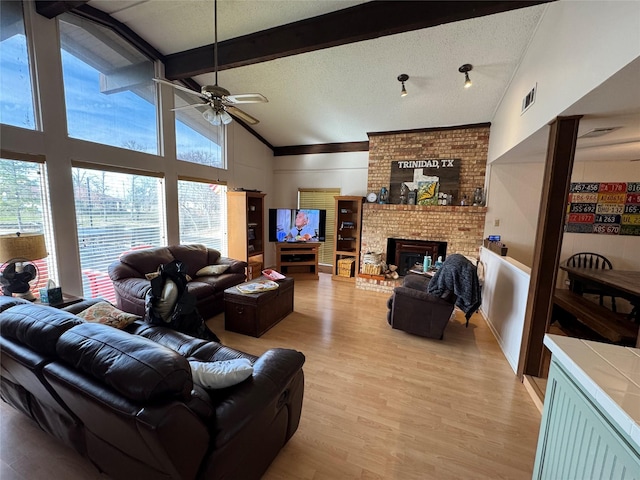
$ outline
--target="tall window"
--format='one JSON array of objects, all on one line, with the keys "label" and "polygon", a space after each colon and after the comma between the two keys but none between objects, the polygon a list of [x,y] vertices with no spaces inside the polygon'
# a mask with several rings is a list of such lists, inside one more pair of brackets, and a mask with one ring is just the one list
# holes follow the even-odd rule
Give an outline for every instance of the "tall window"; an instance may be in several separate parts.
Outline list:
[{"label": "tall window", "polygon": [[0,123],[33,130],[36,128],[33,91],[22,7],[22,2],[2,2],[0,9]]},{"label": "tall window", "polygon": [[74,167],[72,170],[80,257],[83,279],[83,291],[85,296],[100,297],[115,301],[112,284],[107,274],[108,266],[122,254],[131,250],[154,246],[164,245],[165,234],[162,179],[154,177]]},{"label": "tall window", "polygon": [[226,186],[223,185],[183,180],[178,180],[179,219],[180,227],[180,244],[193,243],[203,244],[208,247],[217,249],[225,255],[227,251],[226,238]]},{"label": "tall window", "polygon": [[340,195],[340,189],[299,189],[298,194],[298,198],[299,208],[317,209],[326,210],[326,221],[325,242],[320,245],[318,260],[320,264],[329,265],[333,265],[334,232],[335,216],[335,196]]},{"label": "tall window", "polygon": [[[54,255],[55,250],[50,227],[49,199],[47,194],[44,164],[1,158],[0,163],[0,234],[31,233],[44,233],[48,256],[34,261],[38,271],[38,277],[31,282],[31,290],[35,293],[37,289],[45,286],[49,278],[57,279]],[[4,270],[0,261],[0,271]]]},{"label": "tall window", "polygon": [[[225,168],[223,152],[224,136],[225,129],[224,125],[214,126],[203,118],[201,108],[193,107],[175,111],[176,143],[176,157],[181,160],[218,168]],[[181,107],[198,102],[195,97],[183,92],[175,91],[174,96],[175,107]]]},{"label": "tall window", "polygon": [[158,154],[158,135],[157,128],[153,63],[123,39],[109,29],[71,14],[64,14],[59,17],[61,51],[68,131],[69,137],[154,154]]}]

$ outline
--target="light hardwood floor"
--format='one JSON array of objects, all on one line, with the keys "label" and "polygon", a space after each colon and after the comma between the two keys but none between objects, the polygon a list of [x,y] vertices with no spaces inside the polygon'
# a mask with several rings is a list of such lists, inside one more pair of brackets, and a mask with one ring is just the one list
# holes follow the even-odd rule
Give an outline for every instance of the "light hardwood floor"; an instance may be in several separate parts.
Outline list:
[{"label": "light hardwood floor", "polygon": [[[531,479],[540,419],[540,414],[523,385],[516,378],[484,320],[479,314],[473,316],[467,329],[461,312],[448,326],[442,341],[420,338],[390,328],[386,321],[388,295],[358,290],[350,284],[332,281],[329,275],[321,274],[319,281],[297,281],[295,285],[295,311],[259,339],[224,331],[223,314],[207,322],[225,344],[258,355],[272,347],[294,348],[305,354],[305,394],[300,427],[273,463],[263,478],[267,480],[416,479]],[[26,417],[1,402],[0,480],[21,479],[106,479],[88,462],[44,434]]]}]

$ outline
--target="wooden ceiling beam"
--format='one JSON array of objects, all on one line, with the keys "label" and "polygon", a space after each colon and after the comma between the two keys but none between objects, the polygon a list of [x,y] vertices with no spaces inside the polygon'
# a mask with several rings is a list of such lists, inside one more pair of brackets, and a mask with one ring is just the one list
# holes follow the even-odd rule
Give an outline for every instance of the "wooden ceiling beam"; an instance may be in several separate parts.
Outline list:
[{"label": "wooden ceiling beam", "polygon": [[[224,41],[218,43],[218,56],[219,70],[234,68],[331,47],[377,38],[385,36],[532,6],[556,0],[499,0],[477,1],[462,0],[458,1],[371,1],[352,7]],[[165,77],[174,81],[214,71],[213,44],[165,56]]]},{"label": "wooden ceiling beam", "polygon": [[89,0],[60,1],[40,0],[36,0],[35,5],[37,13],[49,19],[51,19],[63,13],[68,12],[86,3]]}]

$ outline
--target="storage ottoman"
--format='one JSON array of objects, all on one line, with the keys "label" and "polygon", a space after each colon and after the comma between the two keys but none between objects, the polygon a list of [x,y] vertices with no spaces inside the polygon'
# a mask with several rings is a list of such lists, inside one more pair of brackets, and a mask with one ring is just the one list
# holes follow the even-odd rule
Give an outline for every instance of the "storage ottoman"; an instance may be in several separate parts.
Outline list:
[{"label": "storage ottoman", "polygon": [[[225,313],[225,330],[252,336],[259,337],[293,311],[294,278],[287,277],[277,281],[279,288],[263,292],[244,294],[235,287],[230,287],[224,291]],[[252,281],[266,280],[266,277],[260,277]]]}]

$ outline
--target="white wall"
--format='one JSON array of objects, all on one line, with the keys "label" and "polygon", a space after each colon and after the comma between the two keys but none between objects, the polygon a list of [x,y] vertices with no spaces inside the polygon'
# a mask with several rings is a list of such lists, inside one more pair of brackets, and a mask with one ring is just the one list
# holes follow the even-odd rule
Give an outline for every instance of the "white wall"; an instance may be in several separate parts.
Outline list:
[{"label": "white wall", "polygon": [[366,196],[368,168],[368,151],[325,154],[297,155],[274,157],[274,183],[277,187],[273,202],[273,207],[290,208],[297,206],[297,192],[299,188],[340,188],[340,195],[359,195]]},{"label": "white wall", "polygon": [[[520,164],[493,164],[488,167],[488,176],[487,213],[485,219],[484,237],[491,235],[499,235],[508,248],[508,255],[518,261],[530,267],[533,260],[533,251],[538,219],[544,169],[544,163],[524,163]],[[494,226],[497,221],[500,226]]]},{"label": "white wall", "polygon": [[484,269],[484,281],[482,291],[482,300],[481,311],[498,342],[513,371],[517,373],[521,346],[530,277],[530,269],[509,257],[502,257],[484,248],[480,248],[480,260]]},{"label": "white wall", "polygon": [[[492,122],[488,159],[492,162],[541,128],[574,103],[640,55],[640,1],[561,1],[549,3],[537,29],[514,77],[497,110]],[[521,101],[537,82],[537,95],[535,103],[521,116]]]}]

